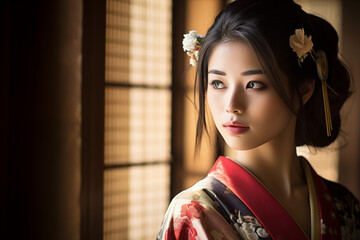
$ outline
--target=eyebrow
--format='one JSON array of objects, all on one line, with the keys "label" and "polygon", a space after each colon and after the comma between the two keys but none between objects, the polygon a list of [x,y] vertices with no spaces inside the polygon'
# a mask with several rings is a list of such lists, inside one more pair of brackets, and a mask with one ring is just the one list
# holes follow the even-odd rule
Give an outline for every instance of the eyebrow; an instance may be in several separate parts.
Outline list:
[{"label": "eyebrow", "polygon": [[[246,76],[259,74],[263,74],[263,71],[259,69],[254,69],[256,70],[249,70],[241,73],[242,76]],[[208,74],[214,74],[221,75],[225,76],[227,74],[224,72],[219,70],[213,69],[209,71]]]}]

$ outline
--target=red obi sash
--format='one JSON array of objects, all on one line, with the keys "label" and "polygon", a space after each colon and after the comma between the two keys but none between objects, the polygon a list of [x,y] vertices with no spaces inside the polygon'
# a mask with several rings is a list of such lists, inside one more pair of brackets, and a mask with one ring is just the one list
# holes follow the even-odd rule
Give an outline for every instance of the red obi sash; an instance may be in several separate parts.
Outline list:
[{"label": "red obi sash", "polygon": [[[284,208],[268,191],[263,185],[241,166],[229,159],[221,156],[216,162],[208,174],[217,179],[229,188],[249,209],[255,216],[273,239],[280,240],[304,240],[308,239],[305,234],[290,215]],[[322,235],[317,239],[341,239],[340,227],[334,204],[330,192],[323,181],[315,172],[311,167],[319,208],[319,214],[323,224],[322,231],[317,234]],[[331,229],[332,235],[326,230]]]}]

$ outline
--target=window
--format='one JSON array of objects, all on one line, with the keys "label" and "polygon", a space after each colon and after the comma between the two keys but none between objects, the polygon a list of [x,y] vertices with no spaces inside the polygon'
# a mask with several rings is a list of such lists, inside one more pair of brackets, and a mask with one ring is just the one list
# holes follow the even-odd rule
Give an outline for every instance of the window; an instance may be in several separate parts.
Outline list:
[{"label": "window", "polygon": [[106,15],[105,115],[104,176],[104,239],[154,239],[159,229],[162,218],[168,204],[170,185],[171,82],[171,0],[107,0]]}]

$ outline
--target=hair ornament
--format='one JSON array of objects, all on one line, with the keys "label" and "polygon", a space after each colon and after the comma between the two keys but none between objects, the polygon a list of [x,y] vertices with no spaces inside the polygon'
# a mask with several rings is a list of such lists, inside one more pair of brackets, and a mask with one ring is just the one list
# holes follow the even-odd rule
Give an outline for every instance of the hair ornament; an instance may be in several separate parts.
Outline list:
[{"label": "hair ornament", "polygon": [[183,48],[183,49],[187,54],[190,60],[190,64],[193,66],[196,66],[198,61],[199,51],[202,42],[204,38],[204,36],[200,34],[196,34],[198,33],[194,30],[190,30],[188,34],[184,34],[184,37],[182,42]]},{"label": "hair ornament", "polygon": [[290,46],[297,55],[298,59],[298,63],[301,68],[301,64],[309,54],[316,63],[318,76],[322,83],[322,92],[324,105],[325,119],[326,124],[327,136],[331,136],[331,131],[333,130],[332,125],[330,108],[327,88],[328,88],[337,95],[336,91],[331,88],[326,82],[328,75],[329,71],[327,58],[325,52],[319,49],[316,53],[313,49],[312,35],[306,36],[303,28],[301,29],[296,29],[295,34],[290,36],[289,42]]},{"label": "hair ornament", "polygon": [[297,29],[295,30],[295,34],[291,36],[289,40],[290,46],[297,55],[298,57],[298,62],[301,67],[301,62],[303,62],[306,57],[314,51],[313,48],[312,36],[306,36],[303,28],[301,29]]}]

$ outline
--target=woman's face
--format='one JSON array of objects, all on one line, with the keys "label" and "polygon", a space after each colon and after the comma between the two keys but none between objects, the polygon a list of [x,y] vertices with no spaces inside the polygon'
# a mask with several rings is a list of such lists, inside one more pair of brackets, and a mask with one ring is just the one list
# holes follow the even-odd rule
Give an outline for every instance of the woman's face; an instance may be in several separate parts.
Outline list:
[{"label": "woman's face", "polygon": [[296,118],[280,98],[263,71],[254,51],[248,44],[240,41],[225,43],[220,43],[215,46],[210,56],[208,68],[208,78],[207,99],[216,126],[226,142],[232,148],[238,150],[247,150],[252,149],[267,143],[282,139],[283,141],[290,137],[294,138]]}]

